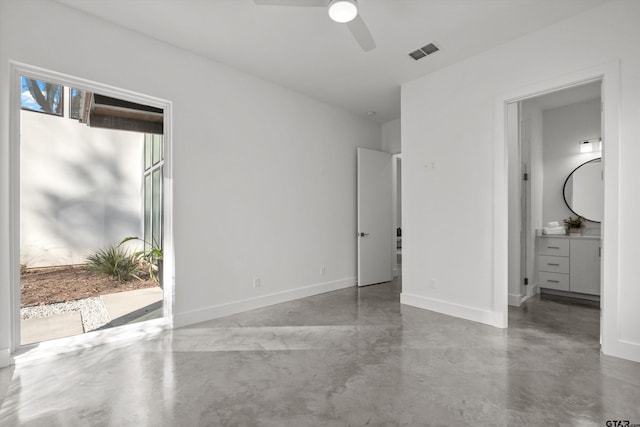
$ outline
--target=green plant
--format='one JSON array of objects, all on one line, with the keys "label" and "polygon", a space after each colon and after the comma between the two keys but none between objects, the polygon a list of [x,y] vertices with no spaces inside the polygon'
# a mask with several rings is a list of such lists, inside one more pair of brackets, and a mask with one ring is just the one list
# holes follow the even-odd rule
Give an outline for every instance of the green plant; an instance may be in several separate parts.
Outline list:
[{"label": "green plant", "polygon": [[577,216],[575,219],[570,216],[568,219],[564,219],[564,223],[566,228],[569,229],[578,229],[583,227],[584,225],[585,218],[581,216]]},{"label": "green plant", "polygon": [[137,259],[144,261],[147,267],[149,275],[156,283],[160,284],[160,280],[157,273],[161,273],[160,269],[163,258],[163,251],[159,244],[156,241],[152,244],[141,238],[134,236],[130,236],[123,239],[118,246],[120,246],[129,241],[134,240],[141,241],[144,245],[144,249],[140,251],[135,252],[134,255]]},{"label": "green plant", "polygon": [[135,278],[139,279],[138,275],[140,266],[137,257],[129,251],[119,246],[112,245],[104,249],[100,249],[94,252],[87,257],[88,267],[91,270],[100,272],[114,277],[119,281],[127,281]]}]

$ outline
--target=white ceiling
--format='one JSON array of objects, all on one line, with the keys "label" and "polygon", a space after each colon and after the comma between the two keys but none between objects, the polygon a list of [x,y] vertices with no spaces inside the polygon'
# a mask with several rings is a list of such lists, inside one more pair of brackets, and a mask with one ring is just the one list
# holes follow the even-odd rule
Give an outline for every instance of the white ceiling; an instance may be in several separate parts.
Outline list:
[{"label": "white ceiling", "polygon": [[[366,53],[361,50],[346,27],[329,20],[325,8],[305,7],[259,6],[251,0],[57,0],[63,3],[122,26],[212,59],[364,116],[370,111],[376,111],[374,119],[380,123],[400,117],[400,85],[453,63],[596,6],[609,0],[359,0],[360,14],[367,24],[378,47]],[[434,41],[442,50],[416,62],[407,54]]]}]

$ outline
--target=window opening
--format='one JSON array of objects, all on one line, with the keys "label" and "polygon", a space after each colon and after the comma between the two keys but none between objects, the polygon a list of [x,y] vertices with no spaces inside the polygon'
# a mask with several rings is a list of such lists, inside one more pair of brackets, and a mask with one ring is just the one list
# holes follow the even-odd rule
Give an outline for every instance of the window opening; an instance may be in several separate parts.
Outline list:
[{"label": "window opening", "polygon": [[[161,108],[145,105],[27,76],[21,76],[20,147],[20,286],[20,343],[24,345],[164,317],[162,274],[164,140],[162,133],[164,112]],[[135,297],[135,304],[127,303],[125,311],[117,300],[134,297],[125,293],[140,291]]]},{"label": "window opening", "polygon": [[21,109],[59,116],[63,116],[64,95],[63,86],[36,79],[23,76],[21,79]]}]

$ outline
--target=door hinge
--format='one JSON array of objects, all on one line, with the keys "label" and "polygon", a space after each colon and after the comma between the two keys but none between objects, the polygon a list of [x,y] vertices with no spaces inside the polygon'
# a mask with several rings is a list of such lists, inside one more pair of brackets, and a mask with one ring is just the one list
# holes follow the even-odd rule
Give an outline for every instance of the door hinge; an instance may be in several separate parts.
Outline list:
[{"label": "door hinge", "polygon": [[524,173],[523,175],[523,179],[524,181],[528,181],[529,179],[529,175],[528,173]]},{"label": "door hinge", "polygon": [[528,285],[528,278],[524,278],[524,285]]}]

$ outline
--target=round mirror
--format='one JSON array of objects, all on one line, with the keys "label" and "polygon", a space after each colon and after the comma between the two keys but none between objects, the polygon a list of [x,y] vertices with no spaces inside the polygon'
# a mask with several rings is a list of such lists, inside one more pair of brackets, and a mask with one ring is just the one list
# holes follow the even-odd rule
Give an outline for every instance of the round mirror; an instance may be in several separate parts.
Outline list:
[{"label": "round mirror", "polygon": [[601,222],[603,217],[603,201],[604,191],[602,175],[602,165],[601,158],[597,158],[582,164],[572,171],[564,183],[563,192],[565,203],[574,214],[579,215],[592,222]]}]

